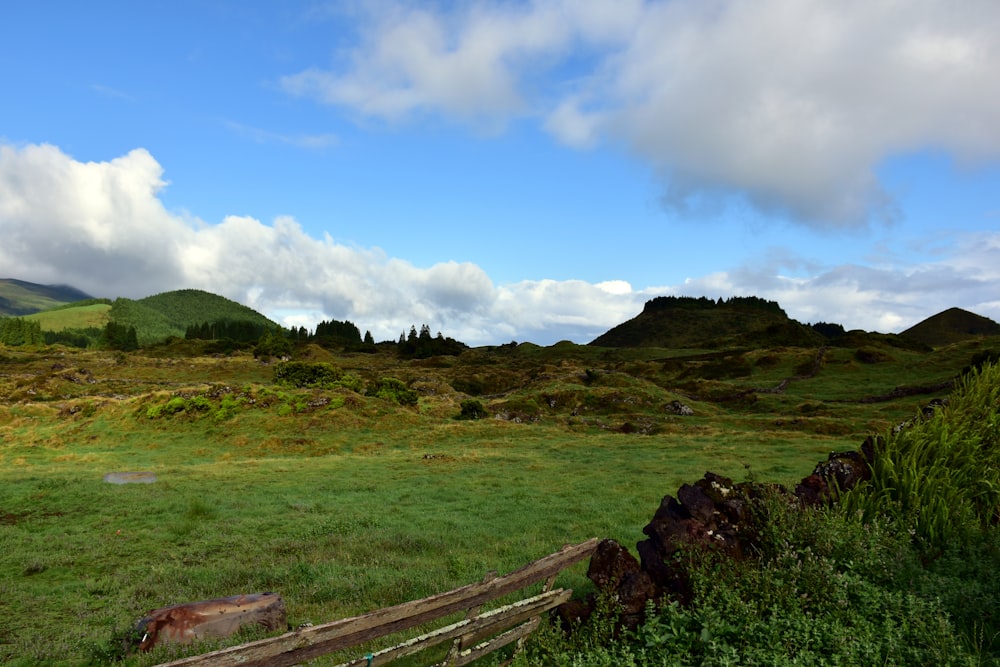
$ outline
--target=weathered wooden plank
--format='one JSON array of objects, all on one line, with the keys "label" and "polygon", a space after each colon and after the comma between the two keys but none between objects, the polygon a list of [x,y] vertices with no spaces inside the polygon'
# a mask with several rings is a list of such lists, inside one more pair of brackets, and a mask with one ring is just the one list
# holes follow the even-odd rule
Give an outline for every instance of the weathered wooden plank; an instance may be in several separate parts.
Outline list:
[{"label": "weathered wooden plank", "polygon": [[484,642],[462,651],[450,662],[442,663],[450,667],[461,667],[501,648],[509,644],[520,640],[531,634],[538,626],[541,618],[536,616],[531,618],[526,622]]},{"label": "weathered wooden plank", "polygon": [[493,637],[507,628],[533,618],[569,600],[571,596],[571,591],[560,589],[535,596],[482,614],[473,618],[460,621],[366,656],[338,665],[338,667],[374,667],[387,664],[394,660],[417,653],[458,637],[473,637],[472,643],[484,637]]},{"label": "weathered wooden plank", "polygon": [[244,667],[254,665],[273,667],[287,667],[383,636],[415,627],[439,619],[452,613],[480,605],[543,580],[590,556],[596,549],[599,539],[595,538],[582,543],[568,546],[504,576],[472,584],[422,599],[378,610],[354,617],[301,629],[278,636],[167,663],[162,667]]}]

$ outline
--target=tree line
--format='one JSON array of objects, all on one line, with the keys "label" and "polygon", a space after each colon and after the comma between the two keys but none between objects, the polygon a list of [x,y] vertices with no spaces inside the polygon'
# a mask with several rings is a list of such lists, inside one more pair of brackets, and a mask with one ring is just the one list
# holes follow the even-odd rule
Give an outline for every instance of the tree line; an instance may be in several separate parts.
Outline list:
[{"label": "tree line", "polygon": [[[469,346],[440,332],[432,336],[430,326],[424,323],[418,331],[415,325],[411,326],[408,334],[401,333],[398,340],[376,343],[370,331],[361,332],[357,325],[349,321],[323,320],[311,331],[303,327],[280,328],[246,320],[219,319],[186,326],[184,339],[191,341],[210,341],[221,345],[220,351],[230,351],[241,348],[253,348],[258,356],[283,358],[290,356],[295,347],[310,344],[355,351],[372,352],[379,348],[395,348],[399,357],[419,359],[442,355],[459,355]],[[148,344],[139,342],[143,335],[134,324],[113,319],[102,328],[66,329],[59,331],[42,331],[39,322],[15,317],[0,318],[0,343],[11,346],[60,344],[73,347],[134,351]]]}]

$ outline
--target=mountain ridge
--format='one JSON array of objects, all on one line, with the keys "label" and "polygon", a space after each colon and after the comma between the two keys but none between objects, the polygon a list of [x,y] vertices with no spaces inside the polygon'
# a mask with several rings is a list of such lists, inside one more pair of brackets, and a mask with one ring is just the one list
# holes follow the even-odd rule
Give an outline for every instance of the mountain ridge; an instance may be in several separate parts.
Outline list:
[{"label": "mountain ridge", "polygon": [[43,311],[61,305],[93,298],[79,289],[66,285],[43,285],[12,278],[0,279],[0,316],[21,316]]}]

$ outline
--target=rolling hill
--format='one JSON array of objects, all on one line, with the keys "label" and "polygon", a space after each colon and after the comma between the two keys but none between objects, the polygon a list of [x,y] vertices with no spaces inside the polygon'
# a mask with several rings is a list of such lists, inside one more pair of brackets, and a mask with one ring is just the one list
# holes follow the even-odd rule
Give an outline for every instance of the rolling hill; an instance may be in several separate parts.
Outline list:
[{"label": "rolling hill", "polygon": [[70,344],[78,345],[99,337],[99,333],[110,321],[126,327],[135,327],[139,344],[144,346],[161,342],[171,337],[184,337],[188,327],[222,322],[243,324],[254,329],[278,329],[279,325],[253,309],[224,297],[200,290],[186,289],[166,292],[136,300],[124,298],[111,299],[95,299],[75,288],[63,286],[45,286],[17,280],[0,280],[0,316],[15,316],[38,322],[43,332],[67,333],[57,342],[67,342],[75,335],[77,341]]},{"label": "rolling hill", "polygon": [[109,319],[123,325],[136,327],[140,346],[162,341],[172,336],[183,337],[188,327],[213,322],[246,322],[261,328],[276,329],[280,326],[251,308],[221,296],[200,290],[186,289],[162,293],[138,300],[116,299],[109,312]]},{"label": "rolling hill", "polygon": [[61,305],[91,298],[89,295],[75,288],[62,285],[42,285],[14,279],[0,279],[0,316],[21,316],[54,308]]},{"label": "rolling hill", "polygon": [[930,317],[900,333],[901,337],[918,341],[932,347],[939,347],[982,336],[993,336],[1000,335],[1000,324],[990,319],[959,308],[951,308]]}]

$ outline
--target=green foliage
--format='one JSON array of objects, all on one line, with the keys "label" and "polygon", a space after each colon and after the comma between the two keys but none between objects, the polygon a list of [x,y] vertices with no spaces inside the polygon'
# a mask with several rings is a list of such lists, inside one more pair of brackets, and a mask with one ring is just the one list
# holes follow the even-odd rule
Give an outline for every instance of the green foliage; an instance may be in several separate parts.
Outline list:
[{"label": "green foliage", "polygon": [[[607,623],[600,614],[595,629],[585,626],[568,638],[543,633],[530,641],[527,655],[519,664],[671,666],[706,665],[976,665],[991,652],[979,638],[997,633],[996,616],[989,603],[970,612],[959,594],[937,595],[943,587],[986,595],[996,592],[997,553],[960,572],[951,566],[925,570],[907,535],[892,519],[870,523],[823,510],[803,510],[780,496],[763,499],[756,509],[757,518],[766,519],[754,557],[737,562],[706,551],[690,561],[695,597],[687,607],[674,602],[647,608],[646,621],[635,632],[608,638]],[[992,586],[979,588],[983,576],[992,581]],[[967,549],[964,545],[953,550],[956,557]]]},{"label": "green foliage", "polygon": [[331,388],[336,387],[345,374],[343,370],[327,362],[288,361],[277,364],[274,369],[274,383],[281,385],[301,388],[306,387]]},{"label": "green foliage", "polygon": [[133,351],[139,348],[137,333],[135,326],[127,326],[114,321],[109,321],[103,330],[100,343],[103,348],[111,350],[129,351]]},{"label": "green foliage", "polygon": [[269,359],[273,357],[284,358],[291,356],[293,349],[292,343],[278,332],[267,329],[259,339],[254,349],[254,358]]},{"label": "green foliage", "polygon": [[432,337],[429,326],[424,323],[418,335],[415,327],[411,327],[409,334],[405,339],[401,336],[398,346],[398,353],[401,358],[408,359],[424,359],[435,356],[458,356],[468,349],[467,345],[449,337],[445,337],[439,332],[436,337]]},{"label": "green foliage", "polygon": [[42,344],[44,340],[39,323],[18,317],[2,317],[0,321],[0,343],[11,346],[34,345]]},{"label": "green foliage", "polygon": [[488,413],[487,412],[481,401],[474,399],[467,399],[462,401],[460,405],[461,411],[459,417],[461,419],[481,419],[486,417]]},{"label": "green foliage", "polygon": [[314,334],[314,338],[321,344],[325,343],[328,344],[336,343],[352,345],[360,344],[362,340],[360,332],[357,326],[351,322],[347,321],[342,321],[332,320],[330,321],[322,321],[317,324]]},{"label": "green foliage", "polygon": [[100,343],[103,333],[103,329],[93,328],[78,329],[68,328],[58,331],[43,331],[44,341],[46,345],[54,345],[59,344],[79,348],[84,348],[95,347]]},{"label": "green foliage", "polygon": [[404,382],[398,379],[389,377],[384,377],[375,382],[369,384],[366,394],[372,396],[397,403],[404,406],[416,405],[418,402],[418,395],[416,391],[408,388]]},{"label": "green foliage", "polygon": [[203,322],[197,325],[189,325],[185,332],[185,338],[189,340],[193,339],[208,340],[229,340],[240,343],[257,342],[268,329],[264,324],[246,320],[218,320],[211,322]]},{"label": "green foliage", "polygon": [[108,315],[111,320],[123,325],[136,327],[139,345],[143,347],[165,341],[172,337],[183,338],[191,327],[200,327],[207,322],[217,322],[242,323],[234,326],[242,329],[250,325],[260,327],[259,331],[265,329],[279,329],[277,325],[259,313],[243,305],[220,296],[199,290],[176,290],[136,300],[121,298],[114,301]]},{"label": "green foliage", "polygon": [[1000,365],[987,364],[961,377],[946,407],[935,409],[929,417],[918,413],[911,426],[889,431],[880,439],[870,481],[857,487],[844,500],[845,512],[859,512],[868,520],[887,512],[909,525],[928,550],[939,553],[950,542],[965,538],[983,526],[997,522],[1000,499]]}]

